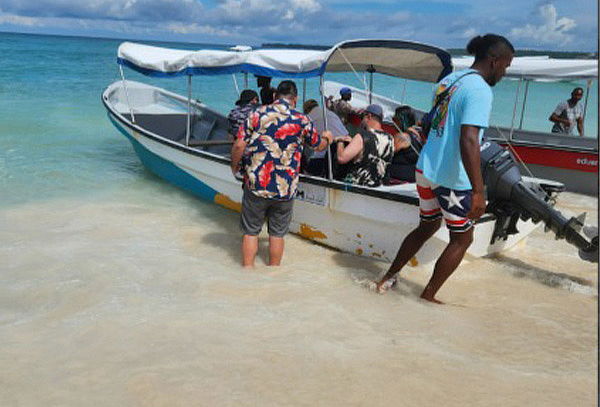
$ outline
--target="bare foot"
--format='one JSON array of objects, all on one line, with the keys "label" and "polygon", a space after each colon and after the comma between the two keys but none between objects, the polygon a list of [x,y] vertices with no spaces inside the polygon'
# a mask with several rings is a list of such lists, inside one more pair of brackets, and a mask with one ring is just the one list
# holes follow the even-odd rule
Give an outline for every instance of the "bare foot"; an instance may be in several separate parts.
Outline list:
[{"label": "bare foot", "polygon": [[437,304],[444,305],[444,303],[438,300],[433,297],[425,296],[422,294],[420,297],[420,298],[429,302],[431,302]]},{"label": "bare foot", "polygon": [[387,280],[383,279],[378,283],[376,285],[375,291],[380,294],[383,294],[387,292],[387,290],[395,286],[396,284],[396,278],[391,278]]}]

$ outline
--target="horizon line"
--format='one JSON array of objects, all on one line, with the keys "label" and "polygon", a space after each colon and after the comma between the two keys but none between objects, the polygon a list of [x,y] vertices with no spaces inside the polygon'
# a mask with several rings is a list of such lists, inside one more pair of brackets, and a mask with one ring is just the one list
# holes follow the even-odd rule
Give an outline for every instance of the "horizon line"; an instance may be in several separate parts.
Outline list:
[{"label": "horizon line", "polygon": [[[247,45],[247,44],[208,42],[195,42],[182,40],[180,41],[153,39],[147,39],[99,36],[85,35],[40,33],[19,31],[0,31],[0,34],[30,35],[35,36],[48,36],[72,38],[84,38],[102,40],[138,41],[142,41],[177,44],[206,45],[220,45],[224,46]],[[583,50],[575,51],[553,50],[549,49],[541,50],[529,48],[516,48],[515,51],[538,52],[564,53],[569,54],[592,54],[598,57],[600,52],[597,50]],[[331,47],[334,45],[312,44],[304,44],[287,41],[263,41],[260,47],[266,44],[271,45],[294,45],[321,46]],[[461,50],[464,48],[456,47],[439,47],[446,50]],[[257,44],[252,47],[259,47]]]}]

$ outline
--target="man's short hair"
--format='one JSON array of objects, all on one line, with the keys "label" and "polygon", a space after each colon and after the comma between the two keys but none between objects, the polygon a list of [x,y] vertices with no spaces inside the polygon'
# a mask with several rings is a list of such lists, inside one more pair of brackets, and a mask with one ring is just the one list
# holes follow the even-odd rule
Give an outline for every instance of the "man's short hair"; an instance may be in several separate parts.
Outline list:
[{"label": "man's short hair", "polygon": [[580,92],[584,93],[584,89],[581,87],[576,87],[576,89],[575,87],[571,93],[572,94],[576,93],[578,91],[582,91]]},{"label": "man's short hair", "polygon": [[289,80],[285,80],[281,82],[280,82],[277,88],[277,95],[280,97],[293,96],[294,98],[298,94],[296,85],[293,81]]},{"label": "man's short hair", "polygon": [[311,112],[314,108],[318,106],[318,102],[316,100],[312,99],[309,99],[305,101],[303,105],[303,110],[304,114],[307,114]]}]

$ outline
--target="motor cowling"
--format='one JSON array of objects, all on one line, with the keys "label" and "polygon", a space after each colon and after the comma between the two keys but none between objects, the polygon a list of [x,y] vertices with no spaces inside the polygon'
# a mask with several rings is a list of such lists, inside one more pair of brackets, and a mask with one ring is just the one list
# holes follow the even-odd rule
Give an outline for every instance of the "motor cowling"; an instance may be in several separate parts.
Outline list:
[{"label": "motor cowling", "polygon": [[485,141],[481,147],[481,168],[488,201],[487,212],[494,214],[497,219],[492,239],[492,243],[498,239],[505,239],[511,234],[517,233],[516,224],[519,219],[526,220],[530,219],[535,223],[544,222],[546,231],[552,231],[558,239],[564,239],[578,248],[580,257],[587,261],[598,262],[598,233],[597,228],[586,227],[584,232],[585,214],[568,219],[553,207],[554,203],[554,194],[560,190],[556,185],[548,185],[532,182],[526,182],[521,176],[520,171],[511,153],[493,141]]}]

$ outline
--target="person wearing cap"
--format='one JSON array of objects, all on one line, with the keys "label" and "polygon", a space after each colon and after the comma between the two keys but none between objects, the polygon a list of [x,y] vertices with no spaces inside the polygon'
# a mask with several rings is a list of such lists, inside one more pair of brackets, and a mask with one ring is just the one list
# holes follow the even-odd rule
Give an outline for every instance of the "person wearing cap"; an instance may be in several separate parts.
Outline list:
[{"label": "person wearing cap", "polygon": [[258,94],[254,90],[246,89],[241,92],[239,99],[236,103],[236,107],[230,111],[228,116],[229,126],[229,133],[234,137],[237,135],[239,128],[253,110],[258,107]]},{"label": "person wearing cap", "polygon": [[[332,138],[331,132],[325,131],[319,134],[308,117],[295,109],[298,98],[296,85],[293,81],[285,80],[278,85],[277,92],[279,98],[270,105],[264,105],[253,111],[240,128],[231,152],[231,169],[234,176],[242,169],[244,178],[240,225],[243,234],[242,245],[243,267],[253,267],[258,248],[258,237],[265,221],[268,220],[269,247],[269,265],[276,266],[280,265],[284,249],[284,237],[289,230],[293,209],[293,204],[299,180],[301,158],[304,145],[308,145],[318,151],[324,150],[331,144]],[[243,156],[245,165],[239,168]]]},{"label": "person wearing cap", "polygon": [[[341,137],[336,139],[337,145],[337,161],[341,164],[352,162],[352,166],[344,181],[352,184],[376,187],[381,185],[385,175],[387,167],[391,161],[395,150],[393,137],[382,129],[383,111],[381,105],[371,104],[363,112],[361,125],[362,129],[353,137]],[[349,142],[347,146],[343,144]]]},{"label": "person wearing cap", "polygon": [[327,101],[327,108],[337,114],[341,119],[344,124],[348,124],[350,114],[357,112],[350,103],[352,96],[352,92],[350,88],[346,87],[342,87],[339,92],[340,98],[333,101],[331,96]]}]

